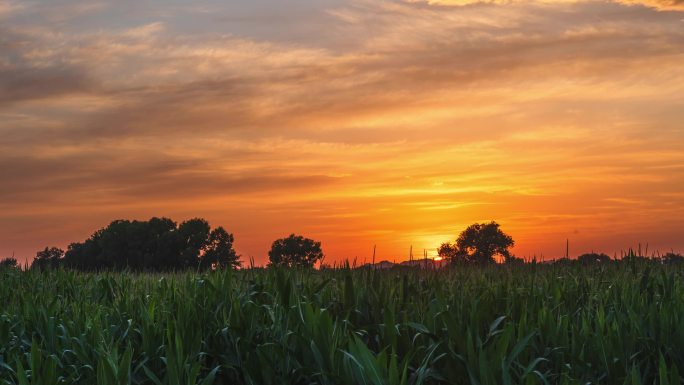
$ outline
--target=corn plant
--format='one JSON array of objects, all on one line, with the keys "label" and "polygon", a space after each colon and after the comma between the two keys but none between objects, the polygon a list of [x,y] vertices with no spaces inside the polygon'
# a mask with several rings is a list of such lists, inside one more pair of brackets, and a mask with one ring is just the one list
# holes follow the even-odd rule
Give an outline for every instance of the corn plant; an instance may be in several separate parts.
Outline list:
[{"label": "corn plant", "polygon": [[463,267],[427,271],[414,269],[374,270],[344,268],[323,270],[251,269],[231,271],[168,273],[80,273],[62,270],[28,271],[0,269],[0,384],[152,384],[156,385],[265,384],[352,384],[389,385],[450,384],[682,384],[680,374],[684,369],[684,268],[635,258],[625,262],[582,267],[578,264]]}]

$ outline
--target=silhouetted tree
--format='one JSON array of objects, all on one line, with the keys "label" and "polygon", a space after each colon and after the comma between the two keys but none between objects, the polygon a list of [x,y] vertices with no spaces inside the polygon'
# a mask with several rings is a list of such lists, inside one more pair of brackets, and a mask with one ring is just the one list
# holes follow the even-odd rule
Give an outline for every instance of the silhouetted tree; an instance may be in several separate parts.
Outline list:
[{"label": "silhouetted tree", "polygon": [[[177,253],[177,223],[168,218],[161,218],[153,217],[147,222],[145,246],[145,252],[143,256],[144,262],[143,264],[146,269],[151,269],[164,270],[176,267]],[[159,266],[169,266],[165,268],[159,268]]]},{"label": "silhouetted tree", "polygon": [[611,259],[608,255],[601,253],[595,253],[591,252],[593,253],[589,253],[581,255],[577,258],[578,262],[584,265],[587,265],[601,263],[607,263],[611,261]]},{"label": "silhouetted tree", "polygon": [[669,252],[664,255],[661,259],[663,263],[668,264],[679,264],[684,263],[684,256],[671,252]]},{"label": "silhouetted tree", "polygon": [[321,243],[304,237],[291,234],[289,237],[280,239],[273,242],[271,249],[269,253],[270,264],[292,267],[313,267],[316,262],[322,259],[324,255],[321,249]]},{"label": "silhouetted tree", "polygon": [[55,268],[59,267],[61,261],[64,255],[65,254],[63,250],[56,247],[52,247],[50,248],[46,247],[45,249],[38,252],[37,253],[31,265],[31,269],[36,269]]},{"label": "silhouetted tree", "polygon": [[438,255],[442,258],[448,261],[453,264],[464,264],[469,262],[467,253],[461,251],[455,245],[448,243],[442,243],[437,250]]},{"label": "silhouetted tree", "polygon": [[437,251],[450,259],[451,261],[456,263],[465,261],[478,264],[487,264],[495,262],[494,256],[498,255],[502,256],[506,261],[512,257],[508,249],[514,245],[514,239],[499,229],[500,225],[494,221],[489,223],[473,224],[461,233],[454,244],[443,244]]},{"label": "silhouetted tree", "polygon": [[201,267],[207,269],[214,267],[227,268],[232,268],[240,266],[239,256],[238,256],[233,248],[233,235],[228,233],[225,229],[219,227],[211,231],[209,238],[200,262]]},{"label": "silhouetted tree", "polygon": [[144,270],[154,270],[159,271],[212,266],[214,264],[226,267],[234,267],[238,265],[238,257],[232,247],[233,236],[220,227],[212,231],[207,221],[199,218],[191,219],[177,226],[175,222],[167,218],[152,218],[148,221],[137,221],[119,220],[111,222],[107,227],[97,231],[86,242],[70,244],[63,261],[66,267],[84,270],[119,269]]},{"label": "silhouetted tree", "polygon": [[111,223],[101,235],[99,242],[102,253],[100,260],[103,262],[104,268],[123,269],[127,267],[135,269],[138,264],[136,263],[141,253],[139,249],[140,243],[137,238],[137,233],[141,229],[138,223],[125,220],[116,220]]},{"label": "silhouetted tree", "polygon": [[10,258],[5,258],[1,260],[0,261],[0,268],[16,268],[18,264],[16,259],[12,257],[8,257]]},{"label": "silhouetted tree", "polygon": [[553,264],[559,266],[571,266],[578,262],[577,261],[566,257],[562,257],[564,258],[555,259],[557,260],[553,261]]},{"label": "silhouetted tree", "polygon": [[69,245],[64,258],[64,267],[90,271],[106,268],[109,264],[104,258],[100,241],[105,230],[106,229],[100,229],[91,235],[91,237],[82,243],[73,243]]},{"label": "silhouetted tree", "polygon": [[184,222],[179,226],[178,231],[181,242],[181,251],[179,255],[178,265],[182,268],[192,267],[197,265],[202,250],[208,242],[210,231],[210,226],[206,220],[200,218],[196,218]]}]

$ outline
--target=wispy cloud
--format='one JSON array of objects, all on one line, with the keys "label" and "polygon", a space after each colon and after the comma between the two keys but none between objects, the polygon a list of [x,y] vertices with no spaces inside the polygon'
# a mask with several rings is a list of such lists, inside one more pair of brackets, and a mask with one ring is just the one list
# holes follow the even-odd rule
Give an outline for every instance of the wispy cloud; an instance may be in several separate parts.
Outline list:
[{"label": "wispy cloud", "polygon": [[[484,4],[507,5],[519,2],[522,3],[530,3],[530,1],[514,0],[408,0],[409,2],[422,3],[439,6],[465,6],[479,4]],[[671,10],[684,11],[684,2],[677,0],[611,0],[618,3],[630,5],[636,5],[650,7],[662,10]],[[559,3],[577,3],[584,2],[588,3],[593,0],[533,0],[539,3],[546,3],[550,4]]]},{"label": "wispy cloud", "polygon": [[2,0],[4,1],[0,1],[0,19],[7,17],[17,12],[21,11],[24,7],[21,3],[12,1]]}]

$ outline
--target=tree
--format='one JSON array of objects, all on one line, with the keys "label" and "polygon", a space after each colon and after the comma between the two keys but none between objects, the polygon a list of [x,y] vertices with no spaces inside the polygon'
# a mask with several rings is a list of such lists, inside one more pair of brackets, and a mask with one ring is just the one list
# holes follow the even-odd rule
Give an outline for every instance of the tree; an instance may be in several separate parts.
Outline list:
[{"label": "tree", "polygon": [[321,243],[304,237],[291,234],[289,237],[280,239],[273,242],[271,249],[269,253],[270,264],[291,267],[305,267],[309,268],[313,267],[316,262],[322,259],[324,255],[321,249]]},{"label": "tree", "polygon": [[234,236],[221,227],[219,227],[211,231],[208,238],[208,242],[205,248],[204,253],[201,258],[200,266],[205,269],[209,269],[213,267],[228,268],[234,268],[240,266],[239,256],[238,256],[233,248]]},{"label": "tree", "polygon": [[17,260],[15,258],[11,257],[10,257],[8,258],[7,258],[0,260],[0,268],[16,268],[18,264]]},{"label": "tree", "polygon": [[679,264],[684,263],[684,258],[681,254],[677,254],[673,252],[668,252],[661,259],[663,263],[668,264]]},{"label": "tree", "polygon": [[438,250],[441,256],[449,258],[452,263],[467,262],[478,264],[484,264],[495,263],[494,257],[498,255],[503,257],[506,262],[513,257],[508,249],[514,245],[514,239],[499,229],[500,225],[494,221],[489,223],[473,224],[461,233],[454,244],[443,244]]},{"label": "tree", "polygon": [[147,222],[145,242],[143,260],[143,265],[145,269],[161,270],[159,266],[173,266],[178,258],[176,254],[177,252],[177,243],[176,239],[178,238],[176,222],[168,218],[163,218],[153,217]]},{"label": "tree", "polygon": [[52,247],[50,248],[46,247],[45,249],[38,252],[31,265],[31,269],[36,269],[55,268],[59,267],[61,261],[65,254],[63,250],[56,247]]},{"label": "tree", "polygon": [[445,260],[449,261],[453,264],[463,264],[468,263],[468,255],[460,250],[455,245],[448,243],[442,243],[437,250],[438,255]]},{"label": "tree", "polygon": [[84,242],[70,244],[64,259],[65,267],[89,271],[108,269],[122,270],[120,269],[164,271],[213,266],[237,266],[239,257],[232,248],[234,237],[222,228],[212,230],[207,221],[200,218],[191,219],[178,225],[172,219],[156,217],[146,221],[115,220],[106,227],[95,232]]},{"label": "tree", "polygon": [[593,253],[588,253],[580,255],[577,259],[580,264],[587,265],[601,263],[607,263],[611,261],[611,259],[608,255],[601,253],[597,253],[591,252]]},{"label": "tree", "polygon": [[178,267],[183,268],[197,266],[202,251],[208,242],[211,229],[207,221],[200,218],[196,218],[183,222],[178,228],[178,233],[180,237],[181,249],[178,255]]},{"label": "tree", "polygon": [[104,259],[101,242],[102,236],[106,229],[100,229],[91,235],[91,237],[81,243],[76,242],[69,245],[65,254],[63,263],[65,267],[75,269],[86,271],[92,271],[102,269],[107,267],[107,261]]}]

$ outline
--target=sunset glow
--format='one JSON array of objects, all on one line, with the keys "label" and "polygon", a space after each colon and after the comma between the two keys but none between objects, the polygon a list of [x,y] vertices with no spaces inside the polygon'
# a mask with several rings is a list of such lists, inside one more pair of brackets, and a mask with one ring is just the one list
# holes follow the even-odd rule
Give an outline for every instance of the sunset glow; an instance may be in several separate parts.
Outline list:
[{"label": "sunset glow", "polygon": [[258,1],[242,2],[196,1],[41,2],[0,0],[0,257],[32,258],[44,246],[66,247],[116,219],[146,219],[159,215],[179,220],[202,217],[234,234],[236,252],[263,265],[272,241],[295,232],[322,242],[327,262],[370,259],[377,246],[377,260],[407,260],[410,254],[437,259],[436,249],[472,223],[496,220],[516,241],[512,252],[521,257],[562,258],[569,239],[571,256],[594,250],[612,255],[640,243],[653,251],[684,251],[684,5],[676,0],[569,1],[387,0]]}]

